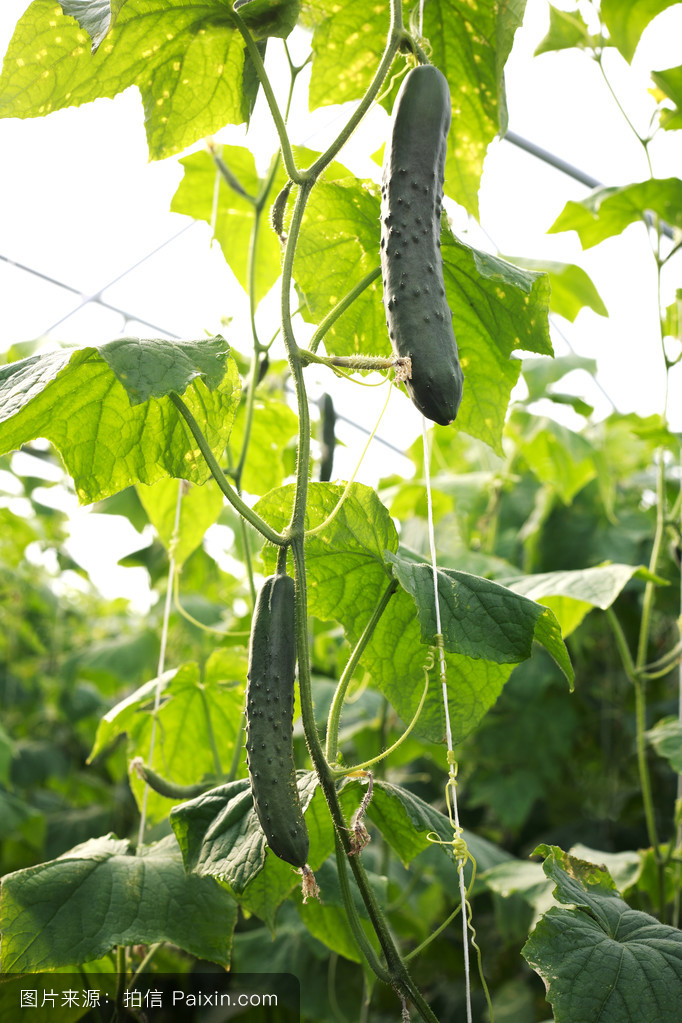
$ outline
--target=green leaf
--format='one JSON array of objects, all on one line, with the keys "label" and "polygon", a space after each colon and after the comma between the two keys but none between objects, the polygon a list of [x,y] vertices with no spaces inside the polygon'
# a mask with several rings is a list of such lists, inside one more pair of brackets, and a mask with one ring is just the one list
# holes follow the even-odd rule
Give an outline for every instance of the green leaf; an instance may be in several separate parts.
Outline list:
[{"label": "green leaf", "polygon": [[664,323],[664,332],[666,336],[670,336],[678,340],[682,339],[682,289],[677,289],[675,295],[674,301],[667,306],[665,310]]},{"label": "green leaf", "polygon": [[661,12],[674,4],[677,0],[602,0],[600,7],[600,16],[607,28],[612,42],[619,50],[628,62],[631,61],[643,31],[652,20]]},{"label": "green leaf", "polygon": [[478,217],[478,191],[487,147],[496,135],[504,135],[507,128],[507,111],[504,78],[504,67],[512,47],[515,33],[523,19],[525,0],[517,0],[501,5],[494,0],[488,0],[464,6],[457,0],[441,0],[424,5],[424,34],[432,46],[431,60],[444,72],[450,86],[452,97],[452,122],[449,134],[445,173],[446,193]]},{"label": "green leaf", "polygon": [[678,774],[682,774],[682,722],[677,718],[672,718],[663,719],[645,733],[646,739],[653,747],[658,755],[669,761],[671,769]]},{"label": "green leaf", "polygon": [[4,970],[34,972],[82,963],[105,955],[116,945],[151,944],[168,940],[191,954],[229,966],[231,938],[237,915],[237,904],[213,879],[186,875],[176,841],[172,836],[142,849],[139,855],[130,855],[129,842],[110,835],[88,841],[52,861],[6,875],[2,883],[1,916]]},{"label": "green leaf", "polygon": [[537,417],[516,408],[508,426],[509,433],[514,436],[519,452],[538,481],[551,488],[566,505],[570,504],[577,493],[598,474],[596,453],[588,440],[580,434],[546,417]]},{"label": "green leaf", "polygon": [[[307,206],[295,260],[294,273],[297,284],[304,295],[310,317],[318,324],[351,288],[378,266],[380,248],[379,200],[377,187],[373,182],[356,179],[348,173],[337,181],[320,181],[312,192]],[[328,352],[339,355],[362,354],[389,354],[391,350],[385,322],[380,281],[375,281],[356,300],[348,311],[344,312],[326,335],[325,346]]]},{"label": "green leaf", "polygon": [[214,788],[194,799],[173,807],[170,820],[181,849],[186,870],[201,876],[212,876],[228,882],[235,892],[240,893],[264,865],[266,848],[265,837],[256,818],[249,779],[244,778]]},{"label": "green leaf", "polygon": [[502,453],[501,438],[511,390],[518,380],[522,362],[511,358],[513,352],[521,350],[547,355],[553,354],[548,325],[549,281],[545,274],[519,268],[501,259],[471,248],[458,240],[447,231],[442,241],[446,289],[465,379],[463,402],[456,421],[457,428],[486,442],[498,453]]},{"label": "green leaf", "polygon": [[[287,450],[297,436],[299,418],[285,402],[265,396],[254,400],[253,415],[247,460],[244,465],[241,481],[242,489],[251,494],[263,494],[278,485],[290,472],[286,458]],[[241,451],[243,440],[245,409],[242,404],[237,415],[230,439],[230,447],[233,463],[235,463]]]},{"label": "green leaf", "polygon": [[526,269],[548,273],[550,286],[550,298],[549,303],[551,311],[573,323],[582,308],[589,308],[599,315],[608,317],[608,312],[592,280],[582,268],[574,264],[535,260],[513,257],[511,262]]},{"label": "green leaf", "polygon": [[[128,758],[140,757],[161,776],[180,785],[191,784],[222,773],[232,762],[242,716],[247,665],[246,651],[240,648],[217,650],[209,659],[202,680],[196,664],[186,664],[161,676],[161,704],[156,716],[157,726],[153,762],[148,761],[154,715],[153,711],[157,679],[150,680],[111,709],[100,721],[90,759],[94,759],[121,734],[126,734]],[[147,816],[151,823],[166,818],[169,808],[169,799],[149,790],[147,794]],[[133,773],[130,780],[133,793],[141,807],[144,796],[145,783]],[[187,749],[193,750],[191,758],[187,756]]]},{"label": "green leaf", "polygon": [[644,567],[619,564],[607,564],[585,569],[560,571],[515,577],[505,580],[505,584],[511,589],[551,608],[560,624],[563,635],[567,636],[578,626],[588,612],[595,607],[605,610],[610,607],[632,578],[649,578],[660,583],[666,582],[658,577],[652,577]]},{"label": "green leaf", "polygon": [[[452,858],[452,841],[454,836],[452,823],[448,817],[405,788],[379,779],[375,779],[372,798],[367,809],[367,817],[380,831],[402,862],[406,866],[421,852],[434,843],[428,835],[435,835],[440,839],[441,847]],[[485,871],[512,858],[502,848],[479,836],[465,830],[463,836],[480,872]],[[362,795],[365,789],[356,781],[344,786],[344,795],[356,790]]]},{"label": "green leaf", "polygon": [[[196,875],[216,877],[226,884],[244,906],[271,923],[277,908],[295,886],[300,885],[300,874],[289,865],[275,856],[269,848],[254,809],[249,779],[242,780],[222,785],[171,809],[170,820],[181,849],[186,870]],[[298,788],[310,838],[309,864],[314,871],[334,849],[333,827],[315,772],[299,772]]]},{"label": "green leaf", "polygon": [[572,12],[561,10],[549,5],[550,21],[548,32],[535,49],[534,57],[543,53],[576,47],[583,48],[591,44],[591,38],[586,24],[579,11]]},{"label": "green leaf", "polygon": [[596,374],[597,364],[595,360],[572,354],[551,359],[523,359],[522,372],[529,391],[528,399],[529,403],[544,398],[556,399],[556,395],[551,389],[551,385],[563,378],[567,374],[576,370],[583,370],[592,376]]},{"label": "green leaf", "polygon": [[[310,613],[320,619],[340,621],[351,645],[355,645],[391,579],[398,537],[388,512],[371,489],[354,483],[340,509],[323,532],[307,540],[308,604]],[[412,720],[421,696],[428,653],[413,597],[402,589],[393,595],[365,650],[359,671],[384,693],[406,723]],[[473,729],[495,702],[515,663],[498,663],[494,644],[490,643],[490,656],[484,660],[485,638],[481,636],[478,648],[456,640],[467,653],[447,653],[449,711],[456,742]],[[335,509],[344,487],[315,482],[309,486],[306,529],[319,524]],[[430,686],[417,727],[419,734],[441,742],[446,731],[440,686]],[[274,528],[283,528],[289,518],[293,491],[291,486],[273,491],[258,502],[257,509]],[[563,668],[567,663],[558,634],[544,627],[541,636]],[[264,547],[263,556],[267,572],[274,570],[276,551]],[[476,649],[477,659],[470,657],[469,650]]]},{"label": "green leaf", "polygon": [[312,45],[313,59],[309,98],[310,109],[360,99],[366,91],[379,60],[390,22],[390,11],[382,6],[369,6],[358,0],[352,0],[342,5],[334,4],[333,0],[304,0],[304,21],[313,28]]},{"label": "green leaf", "polygon": [[620,234],[627,226],[638,221],[646,221],[646,213],[653,213],[672,227],[682,228],[682,180],[677,178],[647,180],[643,182],[624,186],[598,188],[580,202],[568,201],[561,214],[549,229],[550,234],[574,229],[578,234],[583,248],[588,248],[610,237]]},{"label": "green leaf", "polygon": [[636,882],[642,867],[642,857],[640,852],[630,851],[623,851],[617,853],[594,849],[578,843],[569,850],[572,856],[606,868],[613,879],[618,890],[622,893]]},{"label": "green leaf", "polygon": [[[309,572],[308,593],[312,614],[325,620],[340,619],[335,612],[340,612],[353,631],[361,632],[376,603],[376,595],[383,590],[390,580],[390,570],[385,564],[384,551],[396,552],[398,545],[397,532],[388,511],[371,488],[353,483],[342,505],[323,531],[306,539],[306,552]],[[344,491],[344,487],[328,483],[311,483],[308,491],[306,530],[315,527],[331,515]],[[257,503],[256,509],[270,524],[281,523],[283,528],[289,518],[294,488],[290,485],[272,491]],[[263,548],[263,560],[268,571],[274,568],[277,552],[272,548]]]},{"label": "green leaf", "polygon": [[298,20],[301,0],[234,0],[234,10],[238,12],[255,38],[262,39],[268,37],[287,38],[295,26]]},{"label": "green leaf", "polygon": [[[503,71],[517,29],[521,23],[525,2],[520,0],[502,6],[491,0],[464,7],[456,0],[440,0],[426,4],[424,11],[424,34],[430,45],[430,57],[448,78],[453,100],[453,116],[446,168],[446,192],[473,213],[477,213],[477,194],[486,148],[495,135],[506,130],[506,108]],[[313,29],[313,65],[310,89],[310,108],[360,99],[366,92],[381,56],[389,29],[389,10],[383,5],[368,6],[363,0],[354,0],[340,5],[331,0],[306,0],[305,18]],[[398,56],[388,77],[405,71],[405,59]],[[395,95],[392,89],[386,101],[390,105]]]},{"label": "green leaf", "polygon": [[665,109],[661,111],[661,125],[668,130],[678,129],[682,128],[682,66],[651,72],[651,78],[660,89],[674,102],[676,109],[672,110]]},{"label": "green leaf", "polygon": [[172,393],[183,394],[184,400],[202,428],[216,457],[222,455],[239,399],[239,379],[234,361],[228,357],[229,347],[221,337],[209,339],[187,342],[122,338],[105,344],[38,355],[0,368],[0,450],[9,451],[40,436],[50,440],[59,451],[73,480],[81,503],[98,500],[137,482],[150,484],[167,475],[203,484],[210,473],[185,423],[167,396]]},{"label": "green leaf", "polygon": [[[520,362],[510,357],[514,351],[522,350],[552,355],[548,326],[549,281],[545,274],[523,269],[458,242],[445,225],[441,238],[445,283],[465,379],[464,397],[455,426],[501,451],[501,435],[510,394],[519,376]],[[297,253],[295,275],[313,320],[319,323],[341,298],[379,264],[379,197],[374,184],[349,177],[317,186],[312,192]],[[336,355],[369,354],[390,354],[380,284],[372,283],[337,321],[325,338],[327,351]]]},{"label": "green leaf", "polygon": [[129,0],[58,0],[64,14],[73,17],[92,39],[92,52],[95,52],[115,21],[121,8]]},{"label": "green leaf", "polygon": [[[335,859],[331,858],[322,864],[315,872],[320,891],[324,894],[324,900],[309,899],[306,905],[297,902],[296,907],[302,922],[311,934],[334,952],[353,962],[362,963],[363,957],[350,926],[346,909],[343,901]],[[351,892],[356,911],[370,943],[374,945],[378,955],[380,950],[378,941],[369,923],[367,911],[357,887],[353,885]],[[376,894],[379,887],[385,905],[386,893],[386,878],[379,879],[376,875],[369,878]]]},{"label": "green leaf", "polygon": [[[91,55],[87,32],[52,0],[34,0],[19,22],[7,52],[0,81],[0,116],[33,117],[103,97],[112,97],[134,84],[140,89],[145,112],[145,125],[151,158],[158,159],[169,156],[226,125],[247,122],[252,99],[244,85],[244,45],[228,6],[220,0],[131,0],[120,6],[117,20],[95,53]],[[105,8],[99,16],[86,19],[98,38],[108,15]]]},{"label": "green leaf", "polygon": [[541,864],[510,858],[486,870],[483,878],[488,888],[503,898],[508,898],[515,894],[520,894],[532,905],[543,910],[553,905],[550,892],[551,884],[544,873]]},{"label": "green leaf", "polygon": [[[245,292],[249,293],[249,257],[251,237],[256,216],[253,200],[259,195],[263,183],[258,174],[253,155],[247,147],[222,145],[216,147],[216,153],[231,173],[246,195],[228,185],[209,152],[199,151],[179,160],[183,168],[183,177],[171,201],[171,211],[187,215],[210,224],[230,269]],[[259,302],[272,287],[280,276],[281,262],[281,248],[279,240],[269,224],[268,217],[260,215],[256,239],[257,255],[255,267],[254,290],[255,301]],[[270,194],[273,199],[286,182],[286,174],[280,166]]]},{"label": "green leaf", "polygon": [[682,931],[662,924],[649,915],[630,909],[617,893],[614,883],[607,871],[563,852],[556,847],[540,846],[535,852],[545,856],[544,871],[556,885],[554,897],[572,909],[553,907],[543,916],[523,949],[523,955],[544,981],[557,1023],[578,1023],[599,1018],[600,1023],[659,1023],[677,1018],[682,991]]},{"label": "green leaf", "polygon": [[[459,653],[475,659],[483,659],[499,663],[518,663],[530,656],[536,624],[543,609],[533,601],[523,598],[496,582],[466,573],[447,569],[437,569],[441,626],[445,648],[448,652]],[[438,631],[435,613],[433,572],[430,565],[414,563],[393,555],[387,556],[401,585],[415,600],[421,627],[422,643],[434,646]]]},{"label": "green leaf", "polygon": [[[202,542],[207,529],[217,521],[223,507],[223,495],[214,480],[210,480],[200,487],[189,487],[181,481],[163,478],[151,486],[138,485],[137,490],[140,500],[161,541],[168,551],[172,550],[178,568]],[[183,489],[178,528],[176,532],[175,525],[179,486]]]},{"label": "green leaf", "polygon": [[[446,651],[496,663],[516,664],[530,657],[533,639],[545,646],[572,683],[573,674],[558,624],[550,610],[543,612],[539,604],[532,600],[519,601],[515,592],[496,582],[457,570],[437,569],[441,627]],[[421,642],[434,646],[437,640],[432,568],[426,564],[416,564],[387,553],[387,558],[403,588],[412,595],[415,601],[421,626]]]}]

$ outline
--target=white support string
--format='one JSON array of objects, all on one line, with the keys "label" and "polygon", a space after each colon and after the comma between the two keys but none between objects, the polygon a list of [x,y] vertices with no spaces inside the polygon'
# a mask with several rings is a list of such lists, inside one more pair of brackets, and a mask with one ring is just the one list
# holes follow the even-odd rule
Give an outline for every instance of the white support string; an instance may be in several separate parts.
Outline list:
[{"label": "white support string", "polygon": [[[426,424],[426,420],[422,415],[423,436],[424,473],[427,501],[428,531],[433,580],[436,624],[436,632],[439,639],[439,668],[445,719],[449,771],[448,784],[452,801],[452,814],[457,834],[461,832],[458,812],[455,763],[449,710],[445,660],[438,589],[438,581],[434,523],[430,475],[430,449]],[[467,898],[464,874],[464,859],[458,859],[458,874],[461,908],[466,997],[467,1023],[472,1023],[472,1017],[468,928]]]},{"label": "white support string", "polygon": [[[185,481],[179,479],[174,524],[173,535],[170,547],[167,586],[161,635],[160,649],[157,672],[157,683],[155,690],[154,703],[148,761],[149,767],[153,766],[158,710],[159,710],[162,685],[162,677],[165,667],[165,662],[170,614],[174,585],[176,567],[173,553],[179,530],[181,507]],[[138,834],[138,847],[142,846],[146,821],[147,805],[149,786],[145,781],[143,793],[140,822]]]}]

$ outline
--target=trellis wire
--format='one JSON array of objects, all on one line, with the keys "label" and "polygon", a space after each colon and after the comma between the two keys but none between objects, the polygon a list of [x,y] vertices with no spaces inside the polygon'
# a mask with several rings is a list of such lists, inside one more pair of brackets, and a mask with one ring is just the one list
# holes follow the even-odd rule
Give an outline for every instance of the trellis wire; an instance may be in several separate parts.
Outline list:
[{"label": "trellis wire", "polygon": [[[457,835],[461,832],[458,811],[455,763],[448,699],[446,671],[438,589],[437,564],[430,475],[430,450],[425,417],[422,415],[422,422],[425,484],[427,500],[428,531],[434,593],[436,624],[436,632],[438,637],[439,669],[446,727],[448,770],[449,769],[448,783],[452,800],[452,814]],[[464,875],[464,859],[459,859],[457,864],[461,907],[466,1000],[467,1023],[472,1023],[470,968],[468,933],[467,896]]]}]

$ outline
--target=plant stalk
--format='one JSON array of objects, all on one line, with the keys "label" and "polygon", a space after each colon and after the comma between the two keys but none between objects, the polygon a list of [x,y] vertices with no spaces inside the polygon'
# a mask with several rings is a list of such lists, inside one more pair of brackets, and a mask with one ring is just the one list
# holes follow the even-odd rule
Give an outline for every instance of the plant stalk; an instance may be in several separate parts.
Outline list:
[{"label": "plant stalk", "polygon": [[384,53],[370,85],[356,109],[333,143],[328,148],[304,173],[306,177],[316,180],[322,172],[333,160],[349,139],[370,108],[377,96],[403,40],[413,42],[403,25],[402,0],[391,0],[391,21]]},{"label": "plant stalk", "polygon": [[331,704],[328,718],[326,742],[326,762],[332,765],[337,758],[340,719],[344,699],[353,674],[376,627],[398,585],[397,580],[393,579],[385,589],[352,652],[337,685]]},{"label": "plant stalk", "polygon": [[179,395],[171,392],[169,398],[187,424],[215,480],[222,492],[238,513],[244,517],[266,540],[278,546],[286,544],[286,539],[278,533],[253,510],[245,503],[230,484],[213,454],[206,438],[191,412]]}]

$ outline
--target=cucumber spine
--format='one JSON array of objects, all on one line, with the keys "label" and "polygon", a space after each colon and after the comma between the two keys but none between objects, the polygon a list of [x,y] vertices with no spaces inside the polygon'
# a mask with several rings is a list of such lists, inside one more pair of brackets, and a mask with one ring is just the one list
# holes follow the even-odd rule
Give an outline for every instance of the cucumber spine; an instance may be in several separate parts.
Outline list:
[{"label": "cucumber spine", "polygon": [[406,75],[394,105],[391,136],[385,152],[382,182],[381,226],[381,259],[385,309],[390,340],[395,356],[412,359],[411,378],[406,381],[407,391],[416,407],[428,418],[442,425],[448,425],[455,419],[462,397],[463,379],[450,310],[446,300],[440,239],[445,160],[451,116],[450,92],[446,79],[434,65],[419,65]]},{"label": "cucumber spine", "polygon": [[296,781],[296,771],[293,753],[293,722],[296,655],[295,634],[295,584],[290,576],[283,574],[267,577],[259,593],[253,618],[250,640],[246,698],[247,760],[255,811],[269,846],[278,857],[298,868],[306,867],[309,841]]}]

